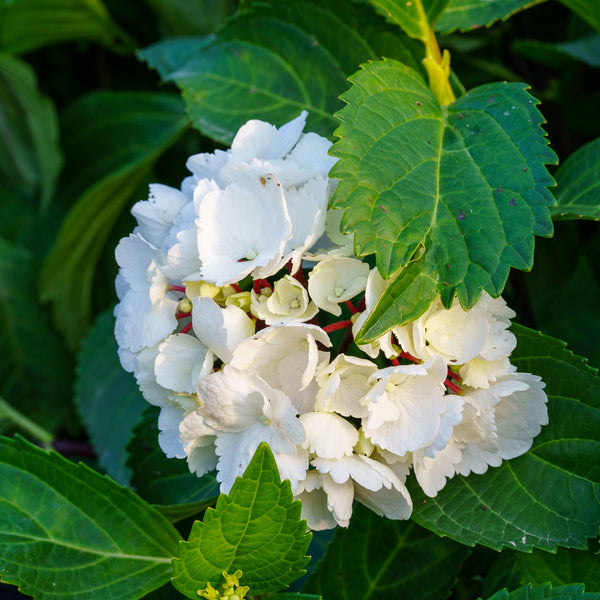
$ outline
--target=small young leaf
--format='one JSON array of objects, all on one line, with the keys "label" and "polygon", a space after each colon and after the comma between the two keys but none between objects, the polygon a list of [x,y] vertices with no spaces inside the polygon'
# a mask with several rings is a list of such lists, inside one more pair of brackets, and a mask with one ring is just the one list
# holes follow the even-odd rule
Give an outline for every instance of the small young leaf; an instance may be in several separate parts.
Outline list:
[{"label": "small young leaf", "polygon": [[441,13],[444,11],[449,0],[416,0],[407,2],[406,0],[370,0],[370,3],[377,7],[380,12],[385,15],[388,20],[398,25],[411,37],[425,42],[429,36],[430,28]]},{"label": "small young leaf", "polygon": [[219,495],[219,486],[214,473],[209,473],[200,478],[190,472],[186,460],[173,458],[169,459],[159,447],[157,438],[158,432],[157,424],[159,409],[149,405],[143,412],[142,419],[134,429],[134,434],[127,448],[129,455],[127,465],[133,472],[131,483],[139,494],[150,503],[161,505],[184,505],[210,500],[211,504],[215,497]]},{"label": "small young leaf", "polygon": [[0,239],[0,345],[3,349],[3,358],[0,362],[0,395],[35,422],[54,432],[60,425],[71,431],[77,431],[77,421],[72,401],[71,387],[73,374],[72,360],[63,343],[51,326],[49,316],[36,301],[36,278],[38,262],[30,251]]},{"label": "small young leaf", "polygon": [[556,554],[538,551],[529,554],[519,553],[517,557],[518,571],[522,582],[537,585],[549,582],[554,586],[564,585],[576,581],[584,584],[587,592],[600,592],[600,554],[598,554],[598,543],[594,541],[588,551],[559,548]]},{"label": "small young leaf", "polygon": [[[537,101],[526,92],[524,84],[494,83],[475,88],[449,106],[443,108],[417,73],[394,60],[385,60],[366,65],[350,78],[354,85],[342,97],[348,104],[339,114],[342,123],[336,134],[341,138],[330,152],[340,158],[330,175],[341,180],[333,200],[335,207],[346,209],[341,224],[345,232],[354,232],[356,255],[376,254],[377,267],[384,278],[389,278],[412,261],[412,272],[421,271],[436,282],[438,292],[451,302],[455,292],[464,308],[472,307],[484,289],[494,297],[502,292],[511,267],[531,269],[535,234],[548,236],[553,232],[548,207],[555,201],[546,188],[554,183],[544,164],[557,161],[540,126],[543,118],[536,107]],[[429,284],[419,310],[424,311],[432,300]],[[380,319],[391,298],[372,315],[372,323]],[[409,321],[406,315],[400,315],[396,325]],[[417,298],[411,294],[410,301],[413,305]]]},{"label": "small young leaf", "polygon": [[56,243],[44,263],[41,274],[41,299],[53,303],[55,325],[64,332],[70,346],[75,348],[87,330],[91,315],[91,294],[96,265],[112,227],[123,208],[146,179],[152,163],[181,135],[187,124],[179,98],[164,94],[106,92],[90,94],[71,107],[64,119],[68,164],[74,173],[62,191],[68,197],[74,195],[78,198],[64,221]]},{"label": "small young leaf", "polygon": [[114,333],[114,318],[111,309],[101,314],[85,339],[78,357],[77,378],[75,384],[75,402],[97,454],[99,463],[114,480],[124,485],[129,483],[130,471],[125,465],[127,454],[125,448],[132,435],[133,428],[147,404],[141,394],[133,376],[124,371],[119,361]]},{"label": "small young leaf", "polygon": [[[158,70],[163,79],[174,80],[181,89],[194,125],[206,135],[224,143],[230,143],[236,131],[249,119],[263,119],[272,123],[281,124],[295,117],[304,109],[310,111],[307,129],[331,138],[336,122],[332,115],[340,106],[338,96],[346,86],[346,78],[360,62],[385,55],[394,57],[420,71],[423,52],[421,45],[403,35],[362,4],[332,0],[297,0],[286,2],[271,0],[267,2],[250,2],[248,7],[218,31],[214,39],[179,39],[165,40],[140,52],[140,57]],[[222,97],[229,98],[223,105]]]},{"label": "small young leaf", "polygon": [[541,0],[495,0],[491,2],[483,2],[479,0],[450,0],[442,15],[435,26],[435,30],[446,33],[456,30],[467,30],[483,26],[488,26],[501,19],[505,20],[517,12],[538,4]]},{"label": "small young leaf", "polygon": [[2,4],[2,26],[0,30],[0,51],[11,53],[25,53],[52,44],[74,40],[92,40],[110,46],[114,43],[115,36],[126,37],[112,20],[106,9],[100,0],[53,0],[51,7],[46,0],[13,0]]},{"label": "small young leaf", "polygon": [[554,219],[585,219],[600,220],[600,137],[577,150],[560,166],[555,175],[557,184],[556,196],[558,205],[551,210]]},{"label": "small young leaf", "polygon": [[528,585],[509,593],[505,590],[501,590],[493,595],[488,600],[548,600],[552,599],[559,600],[600,600],[600,596],[595,593],[588,593],[584,591],[584,586],[580,584],[573,584],[561,587],[553,588],[549,582],[535,587]]},{"label": "small young leaf", "polygon": [[461,566],[471,550],[450,540],[440,538],[410,521],[396,521],[382,518],[359,504],[354,509],[354,513],[348,529],[338,529],[324,557],[305,585],[307,591],[318,593],[326,600],[376,600],[383,597],[396,598],[409,598],[413,600],[442,600],[448,597]]},{"label": "small young leaf", "polygon": [[37,599],[90,600],[134,600],[167,582],[172,574],[171,557],[176,554],[179,534],[156,510],[129,491],[81,464],[75,465],[53,452],[46,452],[20,439],[0,438],[0,575],[3,581],[17,585],[26,593]]},{"label": "small young leaf", "polygon": [[222,572],[226,571],[231,574],[240,569],[243,573],[239,584],[250,587],[250,593],[256,595],[283,589],[305,572],[301,568],[310,560],[305,554],[310,541],[310,534],[306,534],[306,522],[300,520],[300,503],[293,500],[289,481],[281,482],[276,463],[268,446],[263,443],[258,448],[242,478],[237,478],[229,494],[220,495],[215,509],[207,509],[203,521],[194,524],[188,541],[179,544],[179,557],[173,560],[175,575],[172,585],[189,598],[197,598],[197,592],[209,583],[216,588],[223,582]]},{"label": "small young leaf", "polygon": [[530,451],[495,468],[489,468],[485,475],[454,476],[435,498],[426,497],[412,481],[409,486],[414,504],[413,516],[420,524],[437,533],[471,545],[478,543],[495,549],[510,548],[528,551],[534,547],[554,551],[557,547],[586,548],[587,538],[596,537],[600,524],[600,441],[597,434],[600,429],[600,377],[582,358],[574,355],[564,347],[564,343],[523,327],[513,325],[518,344],[510,359],[520,372],[529,372],[541,376],[547,387],[549,422],[534,440]]},{"label": "small young leaf", "polygon": [[[21,204],[18,210],[34,212],[40,208],[44,211],[50,202],[63,161],[58,138],[58,121],[53,102],[39,92],[35,73],[29,65],[17,58],[6,55],[0,55],[0,100],[2,107],[0,114],[0,128],[2,132],[0,139],[0,186],[4,193],[13,192],[19,197]],[[7,26],[4,22],[0,31]]]}]

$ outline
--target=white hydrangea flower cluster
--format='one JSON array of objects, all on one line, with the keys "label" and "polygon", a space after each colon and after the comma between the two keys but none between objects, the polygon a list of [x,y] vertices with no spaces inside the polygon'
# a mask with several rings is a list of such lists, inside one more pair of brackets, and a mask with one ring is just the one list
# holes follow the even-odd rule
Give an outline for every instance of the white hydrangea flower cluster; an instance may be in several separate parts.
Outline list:
[{"label": "white hydrangea flower cluster", "polygon": [[513,313],[502,299],[485,295],[467,312],[456,301],[448,311],[438,299],[422,317],[359,348],[352,341],[387,285],[369,264],[352,256],[352,237],[339,234],[340,211],[327,210],[336,183],[327,177],[335,161],[328,153],[330,142],[314,133],[303,133],[307,113],[278,128],[262,121],[250,121],[238,131],[230,150],[192,156],[186,164],[192,173],[177,190],[160,184],[150,185],[150,197],[132,207],[138,224],[133,233],[120,241],[115,254],[119,265],[115,332],[122,365],[134,374],[147,401],[160,407],[159,444],[168,457],[186,458],[191,471],[200,476],[216,468],[222,492],[228,492],[237,476],[242,474],[260,442],[269,443],[283,478],[288,478],[312,530],[348,525],[354,500],[391,519],[406,519],[411,514],[412,502],[404,482],[411,468],[425,493],[433,497],[454,474],[481,473],[527,451],[547,418],[545,386],[535,374],[518,373],[508,360],[517,340],[508,329]]}]

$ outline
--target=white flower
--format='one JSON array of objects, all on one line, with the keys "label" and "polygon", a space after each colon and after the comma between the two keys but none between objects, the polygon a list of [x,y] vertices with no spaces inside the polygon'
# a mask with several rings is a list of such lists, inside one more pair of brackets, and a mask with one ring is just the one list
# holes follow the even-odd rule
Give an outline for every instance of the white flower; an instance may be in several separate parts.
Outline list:
[{"label": "white flower", "polygon": [[362,418],[368,416],[368,408],[360,401],[371,389],[370,377],[377,371],[377,365],[368,360],[340,354],[328,365],[317,374],[317,381],[320,387],[317,398],[316,410],[338,412],[341,416]]},{"label": "white flower", "polygon": [[189,200],[183,193],[178,190],[165,185],[154,183],[149,186],[150,191],[148,200],[138,202],[131,208],[131,214],[137,219],[139,233],[152,245],[159,249],[170,230],[176,217]]},{"label": "white flower", "polygon": [[256,449],[261,442],[267,442],[274,453],[296,455],[307,464],[306,454],[301,451],[297,452],[296,446],[303,443],[305,439],[304,429],[289,399],[282,391],[273,388],[254,373],[241,372],[226,365],[225,369],[200,380],[197,389],[198,399],[201,404],[197,411],[203,418],[202,424],[212,429],[216,436],[215,444],[216,452],[219,457],[217,478],[222,484],[222,491],[228,492],[236,477],[241,475],[249,463]]},{"label": "white flower", "polygon": [[341,309],[339,303],[349,300],[365,289],[369,270],[369,265],[355,258],[327,258],[317,264],[311,272],[308,281],[309,294],[317,306],[337,316],[341,315]]},{"label": "white flower", "polygon": [[318,389],[315,377],[318,366],[328,361],[329,354],[318,349],[318,342],[327,348],[332,345],[325,331],[316,326],[305,324],[287,324],[268,327],[243,342],[234,350],[230,365],[241,371],[250,371],[257,374],[274,388],[283,391],[291,400],[299,414],[313,410]]},{"label": "white flower", "polygon": [[309,300],[308,292],[301,283],[289,275],[285,275],[282,279],[277,280],[274,284],[272,293],[261,292],[257,294],[253,289],[251,293],[251,310],[252,314],[269,325],[281,323],[302,322],[310,320],[317,314],[318,310],[315,304]]},{"label": "white flower", "polygon": [[283,256],[286,242],[291,236],[292,228],[281,186],[273,176],[268,175],[257,178],[246,177],[231,184],[223,190],[209,192],[203,196],[198,205],[197,233],[198,252],[202,265],[201,271],[203,279],[221,285],[237,282],[261,266],[258,277],[266,277],[275,273]]},{"label": "white flower", "polygon": [[192,301],[192,317],[193,329],[199,340],[225,363],[231,360],[234,351],[242,341],[250,337],[254,332],[254,324],[244,311],[236,306],[227,306],[223,308],[217,305],[215,301],[208,297],[194,297]]},{"label": "white flower", "polygon": [[450,309],[445,309],[439,298],[435,300],[428,310],[417,320],[403,327],[395,328],[393,332],[403,349],[417,358],[425,360],[435,354],[443,356],[449,365],[463,365],[475,358],[493,361],[508,357],[516,345],[516,337],[506,329],[510,326],[510,319],[516,314],[507,307],[502,298],[493,299],[484,291],[478,302],[469,310],[463,309],[456,298]]},{"label": "white flower", "polygon": [[145,347],[153,346],[175,330],[177,323],[175,315],[178,301],[170,292],[169,283],[161,268],[164,263],[164,257],[160,251],[149,244],[138,234],[132,234],[127,238],[122,238],[115,252],[121,275],[129,287],[115,308],[115,336],[120,347],[136,352]]},{"label": "white flower", "polygon": [[368,416],[363,419],[363,432],[375,444],[400,456],[430,445],[434,442],[440,428],[446,405],[444,398],[445,389],[443,385],[447,372],[445,362],[437,356],[423,364],[389,367],[378,371],[371,377],[376,383],[370,392],[366,394],[362,401],[368,410]]},{"label": "white flower", "polygon": [[347,421],[335,413],[321,412],[308,412],[299,416],[306,433],[306,441],[303,446],[311,453],[321,458],[339,459],[343,456],[350,456],[353,452],[353,447],[357,444],[359,437],[358,431]]}]

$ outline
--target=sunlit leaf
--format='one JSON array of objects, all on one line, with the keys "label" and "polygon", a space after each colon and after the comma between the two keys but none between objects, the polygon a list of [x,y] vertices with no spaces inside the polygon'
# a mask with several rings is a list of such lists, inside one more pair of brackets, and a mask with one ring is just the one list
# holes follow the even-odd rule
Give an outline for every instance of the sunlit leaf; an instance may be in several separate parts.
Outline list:
[{"label": "sunlit leaf", "polygon": [[450,0],[417,0],[413,1],[399,0],[369,0],[388,20],[398,25],[411,37],[424,41],[428,39],[429,32],[430,28],[434,23],[438,17],[444,10]]},{"label": "sunlit leaf", "polygon": [[[375,254],[378,269],[386,280],[411,262],[411,280],[419,273],[434,283],[444,302],[449,303],[456,292],[464,308],[472,307],[483,290],[497,297],[503,290],[510,268],[531,269],[535,235],[548,236],[553,232],[548,207],[555,202],[547,187],[554,184],[544,164],[557,162],[540,126],[543,120],[524,84],[496,83],[474,88],[449,106],[443,108],[418,74],[394,60],[369,63],[351,77],[352,87],[342,97],[348,105],[339,113],[342,124],[335,134],[341,138],[330,151],[340,158],[330,175],[341,180],[333,200],[335,207],[346,209],[342,221],[342,230],[354,233],[356,255]],[[415,286],[405,302],[419,310],[396,316],[386,308],[393,303],[395,296],[376,307],[370,321],[387,330],[425,311],[433,299],[431,284]],[[372,339],[375,332],[360,333],[361,344]],[[422,298],[414,293],[423,287]]]},{"label": "sunlit leaf", "polygon": [[302,569],[309,559],[305,554],[310,541],[310,534],[306,534],[306,522],[300,520],[300,503],[293,500],[290,484],[288,480],[281,482],[276,463],[268,446],[263,443],[258,448],[242,478],[237,478],[229,494],[220,495],[215,509],[208,508],[202,521],[194,524],[188,541],[179,544],[179,557],[173,560],[175,575],[172,585],[189,598],[198,598],[197,591],[206,587],[207,582],[217,588],[223,581],[223,570],[231,574],[238,569],[242,571],[241,585],[250,586],[250,592],[254,595],[283,589],[304,573]]}]

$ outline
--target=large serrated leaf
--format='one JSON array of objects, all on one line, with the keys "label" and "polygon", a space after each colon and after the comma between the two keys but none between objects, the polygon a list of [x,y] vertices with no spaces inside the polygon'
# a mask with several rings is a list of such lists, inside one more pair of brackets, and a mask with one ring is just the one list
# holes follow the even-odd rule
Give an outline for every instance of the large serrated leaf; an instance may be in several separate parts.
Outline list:
[{"label": "large serrated leaf", "polygon": [[115,36],[126,37],[112,20],[106,9],[100,0],[53,0],[51,5],[45,0],[14,0],[7,2],[3,2],[0,8],[0,16],[2,23],[0,30],[0,51],[15,53],[23,53],[52,44],[73,40],[92,40],[109,46],[114,44]]},{"label": "large serrated leaf", "polygon": [[33,212],[39,208],[45,210],[52,197],[57,178],[62,165],[62,156],[58,139],[58,120],[52,101],[39,92],[35,72],[28,64],[14,57],[0,54],[0,129],[3,133],[0,137],[0,187],[4,194],[12,192],[19,198],[20,204],[13,209],[26,211],[23,202],[27,203],[28,211]]},{"label": "large serrated leaf", "polygon": [[519,553],[517,557],[518,570],[522,583],[528,582],[536,586],[550,581],[554,587],[576,582],[583,583],[587,592],[600,592],[600,555],[598,551],[598,543],[594,542],[589,550],[585,551],[569,549],[559,549],[556,554],[538,551],[531,554]]},{"label": "large serrated leaf", "polygon": [[123,209],[146,179],[152,163],[181,135],[187,124],[181,101],[173,96],[164,94],[107,92],[90,94],[73,105],[64,117],[67,162],[74,175],[65,185],[63,192],[68,196],[74,195],[77,199],[64,221],[55,245],[43,264],[40,283],[42,300],[52,302],[55,322],[73,348],[77,346],[87,329],[91,315],[91,290],[97,263],[114,223]]},{"label": "large serrated leaf", "polygon": [[393,599],[409,598],[413,600],[442,600],[448,597],[464,560],[470,550],[450,540],[444,540],[409,521],[396,521],[379,517],[361,505],[356,505],[349,528],[345,530],[339,529],[329,546],[325,556],[309,579],[305,587],[307,591],[318,593],[326,600],[376,600],[383,597]]},{"label": "large serrated leaf", "polygon": [[[377,267],[386,280],[412,261],[413,272],[420,271],[433,278],[443,299],[450,303],[455,292],[464,308],[472,307],[484,289],[494,297],[502,293],[510,268],[531,269],[533,259],[534,234],[548,236],[553,232],[548,207],[555,203],[546,187],[554,184],[544,164],[557,162],[541,129],[542,117],[536,107],[537,101],[527,93],[525,84],[497,83],[477,87],[447,107],[442,107],[418,74],[396,61],[388,60],[368,64],[350,78],[354,85],[342,97],[348,105],[339,114],[342,123],[336,134],[341,138],[330,151],[340,158],[330,175],[341,180],[333,200],[335,207],[346,209],[342,221],[342,230],[354,233],[356,255],[376,254]],[[382,321],[385,330],[410,319],[406,316],[376,308],[371,320]],[[432,299],[428,286],[426,298],[410,300],[424,311]],[[369,340],[361,333],[363,343]]]},{"label": "large serrated leaf", "polygon": [[239,569],[244,573],[239,583],[250,588],[250,594],[257,595],[283,589],[304,573],[302,569],[309,559],[305,554],[311,538],[310,534],[306,534],[306,522],[300,520],[300,501],[293,501],[289,480],[281,482],[276,464],[268,445],[262,443],[258,448],[243,477],[236,479],[229,494],[220,495],[215,509],[207,509],[203,521],[197,521],[193,526],[188,542],[179,542],[179,557],[173,560],[175,575],[172,584],[188,598],[197,598],[197,592],[209,583],[216,588],[223,582],[222,572],[226,571],[231,574]]},{"label": "large serrated leaf", "polygon": [[75,401],[98,457],[98,462],[115,481],[124,485],[129,483],[130,471],[125,464],[127,457],[126,446],[132,435],[132,431],[146,405],[133,376],[123,370],[117,355],[117,346],[114,336],[114,318],[110,310],[101,314],[85,339],[78,357],[77,378],[75,384]]},{"label": "large serrated leaf", "polygon": [[485,1],[477,0],[450,0],[439,20],[435,25],[436,30],[446,33],[456,30],[467,30],[479,27],[483,25],[488,26],[496,21],[507,19],[515,13],[540,3],[546,0],[489,0]]},{"label": "large serrated leaf", "polygon": [[553,588],[549,582],[535,587],[528,585],[509,593],[505,590],[499,591],[492,596],[487,600],[544,600],[548,599],[563,600],[600,600],[600,595],[595,593],[588,593],[584,591],[584,586],[580,584],[573,584],[565,586]]},{"label": "large serrated leaf", "polygon": [[600,137],[580,148],[575,152],[560,166],[555,175],[557,184],[557,206],[551,209],[552,214],[555,219],[585,219],[600,220]]},{"label": "large serrated leaf", "polygon": [[531,372],[543,378],[548,396],[549,423],[535,439],[530,451],[523,456],[507,461],[497,468],[489,468],[485,475],[454,476],[434,499],[426,497],[412,481],[410,487],[415,507],[413,515],[417,522],[437,533],[471,545],[478,543],[495,549],[508,548],[527,550],[534,548],[554,550],[558,547],[586,548],[588,538],[597,536],[600,523],[600,395],[600,377],[582,358],[572,354],[561,342],[520,326],[513,326],[519,342],[510,359],[521,372]]},{"label": "large serrated leaf", "polygon": [[134,600],[167,582],[172,574],[171,557],[176,554],[179,536],[174,528],[154,509],[131,492],[83,465],[75,465],[54,452],[48,453],[20,439],[0,438],[0,574],[3,581],[17,585],[26,593],[37,599],[92,600]]},{"label": "large serrated leaf", "polygon": [[224,143],[230,143],[236,131],[249,119],[262,119],[279,125],[294,118],[304,109],[309,111],[307,129],[331,138],[336,122],[332,115],[340,106],[338,96],[346,86],[346,78],[360,62],[386,55],[399,59],[418,70],[423,53],[421,47],[371,12],[368,7],[354,3],[318,0],[255,2],[220,29],[214,39],[169,39],[141,51],[140,57],[159,71],[163,79],[174,80],[181,89],[194,124],[206,135]]},{"label": "large serrated leaf", "polygon": [[440,14],[444,11],[449,0],[416,0],[412,1],[400,0],[369,0],[388,20],[398,25],[411,37],[425,42],[429,37],[431,27]]},{"label": "large serrated leaf", "polygon": [[134,429],[134,434],[127,448],[129,455],[127,464],[133,471],[131,482],[139,494],[146,500],[154,504],[167,505],[189,504],[207,501],[219,495],[219,485],[213,472],[200,478],[190,472],[186,461],[173,458],[169,459],[159,447],[157,438],[158,432],[157,424],[159,409],[149,405],[143,412],[143,417]]},{"label": "large serrated leaf", "polygon": [[51,326],[49,317],[36,301],[36,289],[37,261],[30,251],[0,239],[0,345],[3,350],[3,357],[0,363],[0,395],[37,423],[52,431],[61,425],[71,430],[76,430],[75,415],[71,399],[72,360],[61,340]]}]

